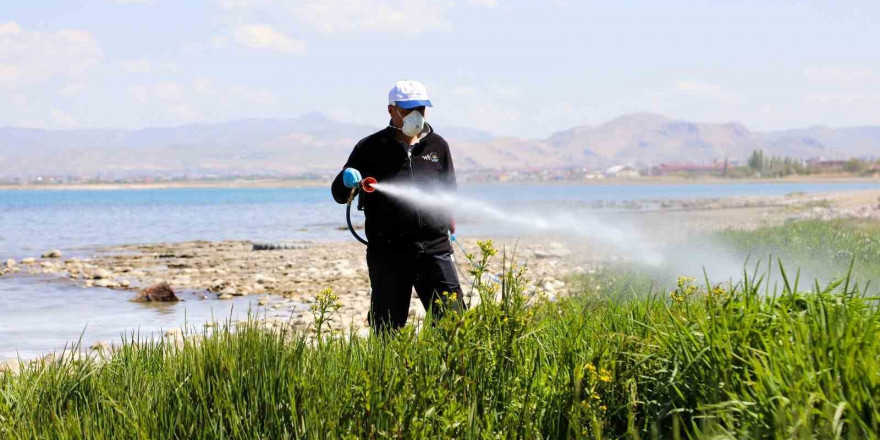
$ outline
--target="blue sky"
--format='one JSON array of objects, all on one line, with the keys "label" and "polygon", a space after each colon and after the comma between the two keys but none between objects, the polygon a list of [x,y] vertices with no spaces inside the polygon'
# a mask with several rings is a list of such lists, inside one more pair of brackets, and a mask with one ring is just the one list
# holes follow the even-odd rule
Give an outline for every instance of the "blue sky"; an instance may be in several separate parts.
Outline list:
[{"label": "blue sky", "polygon": [[393,81],[404,78],[424,81],[435,104],[427,119],[440,129],[443,125],[468,126],[501,135],[541,137],[575,125],[595,125],[625,113],[648,111],[701,122],[741,122],[758,131],[823,124],[833,126],[880,124],[880,1],[688,0],[651,1],[505,0],[30,0],[4,1],[0,9],[0,100],[0,126],[59,128],[136,128],[259,117],[291,117],[317,110],[339,120],[379,126],[386,124],[385,96]]}]

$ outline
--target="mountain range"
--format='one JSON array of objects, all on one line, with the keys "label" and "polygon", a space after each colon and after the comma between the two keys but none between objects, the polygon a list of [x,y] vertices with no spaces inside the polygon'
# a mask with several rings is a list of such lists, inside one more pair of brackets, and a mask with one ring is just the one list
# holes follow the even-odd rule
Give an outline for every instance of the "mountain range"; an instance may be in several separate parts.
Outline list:
[{"label": "mountain range", "polygon": [[[50,130],[22,128],[0,128],[0,178],[58,175],[84,177],[182,176],[287,175],[327,174],[339,169],[358,140],[380,128],[334,121],[318,112],[289,119],[246,119],[214,124],[198,124],[134,130],[104,129]],[[726,159],[745,160],[754,149],[763,149],[766,154],[799,158],[821,157],[839,158],[880,156],[880,126],[832,128],[822,126],[770,132],[751,131],[740,123],[696,123],[649,113],[638,113],[622,116],[597,126],[579,126],[555,133],[544,139],[528,139],[500,136],[465,127],[435,127],[436,131],[449,141],[458,170],[502,170],[609,166],[615,164],[646,166],[667,162],[703,163]]]}]

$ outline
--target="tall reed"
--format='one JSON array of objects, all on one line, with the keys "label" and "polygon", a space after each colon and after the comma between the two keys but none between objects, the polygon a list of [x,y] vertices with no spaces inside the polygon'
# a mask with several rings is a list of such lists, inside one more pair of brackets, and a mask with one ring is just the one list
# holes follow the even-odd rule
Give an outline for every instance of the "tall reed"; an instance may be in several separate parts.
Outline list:
[{"label": "tall reed", "polygon": [[[880,316],[875,298],[867,297],[849,276],[824,286],[803,282],[775,262],[787,281],[779,291],[767,291],[757,265],[744,271],[740,280],[718,283],[684,276],[668,290],[610,299],[586,295],[547,302],[539,292],[526,290],[528,273],[484,241],[474,274],[481,281],[493,265],[504,265],[501,283],[477,282],[474,286],[483,302],[465,312],[451,311],[441,320],[408,327],[397,333],[366,338],[326,333],[319,338],[287,330],[265,330],[256,322],[234,330],[228,326],[179,344],[165,341],[127,341],[105,362],[67,358],[31,365],[18,375],[0,374],[0,438],[94,439],[477,438],[876,438],[880,428],[880,337]],[[334,296],[323,291],[330,307]]]}]

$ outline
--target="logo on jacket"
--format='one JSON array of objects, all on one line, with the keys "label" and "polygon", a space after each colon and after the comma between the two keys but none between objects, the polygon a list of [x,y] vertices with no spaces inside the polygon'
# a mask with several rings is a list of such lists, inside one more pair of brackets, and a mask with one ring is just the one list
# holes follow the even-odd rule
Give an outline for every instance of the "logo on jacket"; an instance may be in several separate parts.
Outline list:
[{"label": "logo on jacket", "polygon": [[436,163],[440,160],[436,152],[431,152],[431,153],[421,156],[422,159],[425,160]]}]

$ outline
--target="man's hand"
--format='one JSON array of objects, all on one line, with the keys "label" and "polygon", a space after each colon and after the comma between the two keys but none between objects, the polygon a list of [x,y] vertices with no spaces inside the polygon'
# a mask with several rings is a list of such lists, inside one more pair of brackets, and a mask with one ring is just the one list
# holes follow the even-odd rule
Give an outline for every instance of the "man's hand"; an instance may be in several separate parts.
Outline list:
[{"label": "man's hand", "polygon": [[455,218],[451,218],[450,221],[449,230],[451,234],[455,234],[456,230]]},{"label": "man's hand", "polygon": [[351,168],[346,168],[343,173],[343,184],[348,188],[355,188],[362,179],[361,173],[357,169]]}]

